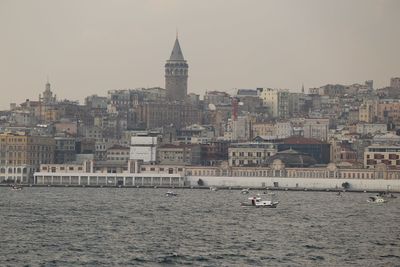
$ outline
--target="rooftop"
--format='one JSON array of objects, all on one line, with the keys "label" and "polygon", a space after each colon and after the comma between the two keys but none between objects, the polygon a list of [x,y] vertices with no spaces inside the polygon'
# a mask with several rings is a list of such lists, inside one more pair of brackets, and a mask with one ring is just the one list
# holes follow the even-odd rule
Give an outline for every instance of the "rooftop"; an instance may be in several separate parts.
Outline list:
[{"label": "rooftop", "polygon": [[311,138],[307,138],[300,136],[293,136],[286,138],[282,140],[284,144],[311,144],[328,144],[317,139]]}]

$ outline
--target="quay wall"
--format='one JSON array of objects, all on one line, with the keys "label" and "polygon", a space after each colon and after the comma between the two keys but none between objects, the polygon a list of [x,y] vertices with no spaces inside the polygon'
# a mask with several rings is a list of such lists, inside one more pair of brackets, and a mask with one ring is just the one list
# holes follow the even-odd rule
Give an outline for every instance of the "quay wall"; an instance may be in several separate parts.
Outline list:
[{"label": "quay wall", "polygon": [[247,176],[200,176],[172,174],[130,173],[109,174],[107,173],[43,173],[37,172],[34,176],[34,185],[49,185],[90,186],[163,186],[188,187],[198,187],[200,178],[203,182],[203,186],[208,187],[212,186],[221,187],[242,187],[273,188],[280,189],[284,188],[293,189],[311,189],[309,190],[343,189],[342,184],[346,182],[350,185],[349,190],[364,191],[385,191],[400,192],[400,179],[358,179],[336,178],[310,178],[278,177],[256,176],[251,177]]},{"label": "quay wall", "polygon": [[352,179],[318,178],[295,178],[273,177],[246,177],[214,176],[187,176],[187,181],[192,186],[197,186],[200,178],[203,181],[205,186],[239,187],[266,187],[271,188],[275,187],[280,188],[299,188],[323,190],[328,189],[343,189],[342,184],[346,182],[350,185],[349,189],[352,190],[381,191],[389,190],[393,192],[400,192],[400,179],[394,179],[389,180],[381,179]]}]

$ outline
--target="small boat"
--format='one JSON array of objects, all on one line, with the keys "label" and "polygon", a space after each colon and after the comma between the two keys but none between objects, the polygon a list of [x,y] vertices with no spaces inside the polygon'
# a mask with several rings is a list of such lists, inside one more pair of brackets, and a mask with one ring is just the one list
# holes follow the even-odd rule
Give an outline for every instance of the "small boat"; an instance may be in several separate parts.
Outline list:
[{"label": "small boat", "polygon": [[370,198],[366,201],[368,202],[373,203],[384,203],[388,201],[382,197],[378,195],[374,196],[368,197]]},{"label": "small boat", "polygon": [[174,191],[168,191],[167,193],[166,191],[166,196],[170,196],[168,197],[174,196],[178,196],[178,194],[173,192]]},{"label": "small boat", "polygon": [[258,196],[260,195],[248,198],[249,202],[250,203],[244,202],[243,203],[242,201],[241,206],[248,207],[259,207],[272,208],[276,208],[279,203],[278,201],[274,201],[271,197],[271,200],[262,200],[260,196]]},{"label": "small boat", "polygon": [[21,186],[13,185],[11,188],[11,190],[15,191],[19,191],[23,189],[22,188]]},{"label": "small boat", "polygon": [[242,189],[241,192],[243,194],[249,194],[250,189],[248,188],[244,188],[246,189]]},{"label": "small boat", "polygon": [[218,188],[216,187],[210,187],[210,191],[218,191]]}]

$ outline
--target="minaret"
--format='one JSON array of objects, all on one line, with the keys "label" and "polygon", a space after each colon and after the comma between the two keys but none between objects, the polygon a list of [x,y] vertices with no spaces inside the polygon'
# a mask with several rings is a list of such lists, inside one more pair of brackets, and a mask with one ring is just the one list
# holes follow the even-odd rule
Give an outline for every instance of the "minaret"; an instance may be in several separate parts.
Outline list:
[{"label": "minaret", "polygon": [[188,69],[188,65],[186,61],[183,56],[180,46],[179,41],[177,35],[175,42],[170,58],[165,65],[165,87],[168,100],[173,101],[182,101],[186,98],[187,92]]}]

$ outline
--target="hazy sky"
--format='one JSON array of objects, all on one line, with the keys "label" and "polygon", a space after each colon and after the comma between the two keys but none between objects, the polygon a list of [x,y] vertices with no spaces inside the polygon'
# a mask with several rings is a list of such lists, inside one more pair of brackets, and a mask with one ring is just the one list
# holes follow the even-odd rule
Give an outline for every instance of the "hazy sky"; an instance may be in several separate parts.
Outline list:
[{"label": "hazy sky", "polygon": [[307,89],[330,83],[348,84],[373,79],[377,88],[388,85],[390,77],[400,76],[400,1],[396,0],[294,0],[290,1],[244,0],[240,1],[198,0],[140,0],[106,0],[38,0],[32,1],[0,0],[0,108],[7,108],[10,102],[22,103],[26,98],[35,99],[44,90],[47,75],[58,97],[82,101],[85,96],[93,94],[106,95],[106,90],[158,86],[164,87],[164,65],[172,49],[177,27],[183,53],[189,65],[189,91],[202,94],[207,90],[222,90],[231,92],[236,88],[275,87],[299,91],[303,82]]}]

